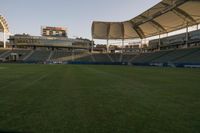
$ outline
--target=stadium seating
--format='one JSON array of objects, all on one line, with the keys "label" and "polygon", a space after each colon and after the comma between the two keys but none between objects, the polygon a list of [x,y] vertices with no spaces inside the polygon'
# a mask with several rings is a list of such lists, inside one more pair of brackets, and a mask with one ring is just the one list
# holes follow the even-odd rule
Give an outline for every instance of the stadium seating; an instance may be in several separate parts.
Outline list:
[{"label": "stadium seating", "polygon": [[67,50],[57,50],[53,51],[53,53],[51,57],[51,59],[56,59],[68,56],[71,56],[72,54],[72,52],[70,52]]},{"label": "stadium seating", "polygon": [[70,62],[87,63],[99,63],[106,64],[119,62],[117,63],[126,63],[131,64],[129,63],[136,64],[145,64],[160,63],[164,64],[165,63],[172,63],[176,64],[181,63],[196,63],[196,64],[200,63],[200,48],[186,48],[188,49],[169,50],[153,52],[137,54],[130,54],[112,53],[108,54],[104,53],[92,53],[94,54],[88,53],[74,52],[70,52],[66,50],[59,50],[53,51],[53,55],[52,53],[51,55],[52,51],[43,50],[38,50],[33,52],[33,53],[26,61],[32,61],[42,62],[47,61],[50,59],[56,59],[54,60],[64,57],[68,57],[66,61]]},{"label": "stadium seating", "polygon": [[112,59],[112,62],[120,62],[120,59],[121,53],[112,53],[107,55],[111,57],[110,58]]},{"label": "stadium seating", "polygon": [[37,50],[35,51],[34,51],[32,55],[28,58],[25,60],[28,62],[44,62],[48,60],[49,60],[51,51],[41,50]]},{"label": "stadium seating", "polygon": [[104,53],[96,53],[90,54],[92,53],[76,52],[72,52],[65,50],[57,50],[53,51],[45,50],[37,50],[33,51],[29,50],[22,50],[18,49],[12,50],[0,50],[0,56],[1,60],[5,59],[9,59],[8,57],[13,53],[17,53],[19,56],[18,60],[21,61],[38,63],[42,63],[48,61],[55,61],[61,59],[59,58],[67,57],[68,58],[64,58],[68,62],[90,63],[96,63],[100,64],[100,63],[104,64],[121,63],[131,64],[131,63],[135,65],[144,65],[161,64],[170,64],[168,63],[175,64],[200,64],[200,48],[183,48],[185,49],[169,50],[161,51],[144,53],[136,54],[130,54],[112,53],[108,54]]},{"label": "stadium seating", "polygon": [[156,40],[150,40],[149,43],[149,49],[158,49],[159,45],[159,39],[154,39]]},{"label": "stadium seating", "polygon": [[147,53],[143,53],[139,55],[136,56],[132,61],[132,63],[147,63],[151,62],[156,59],[161,57],[170,52],[168,51],[158,51],[160,52]]},{"label": "stadium seating", "polygon": [[0,58],[7,52],[9,51],[7,50],[1,49],[0,52]]},{"label": "stadium seating", "polygon": [[0,59],[5,62],[8,61],[10,61],[10,58],[11,54],[17,54],[18,56],[17,60],[19,61],[23,61],[25,58],[25,56],[26,58],[29,53],[30,55],[31,50],[25,50],[19,49],[15,50],[17,49],[9,50],[10,49],[6,50],[0,50]]},{"label": "stadium seating", "polygon": [[32,51],[30,50],[14,50],[10,52],[13,53],[17,53],[19,55],[19,59],[17,60],[24,60],[24,58]]},{"label": "stadium seating", "polygon": [[200,47],[196,47],[192,48],[174,49],[172,50],[165,50],[153,52],[149,52],[137,54],[123,53],[125,54],[119,53],[108,53],[110,54],[104,53],[91,53],[79,51],[75,51],[71,52],[66,50],[55,50],[53,51],[44,49],[40,50],[28,50],[20,49],[8,50],[10,49],[4,50],[0,50],[0,57],[1,61],[5,62],[6,61],[12,61],[9,56],[13,53],[19,54],[19,58],[17,58],[17,61],[22,61],[28,63],[41,63],[53,61],[54,62],[62,62],[86,64],[88,63],[95,64],[123,64],[144,65],[153,65],[168,66],[169,64],[173,64],[177,66],[182,65],[200,65]]},{"label": "stadium seating", "polygon": [[4,60],[6,60],[10,55],[11,51],[7,51],[5,52],[2,54],[1,54],[0,58]]},{"label": "stadium seating", "polygon": [[180,35],[176,35],[174,36],[168,37],[162,40],[161,46],[176,45],[184,44],[186,37],[185,35],[187,34],[178,34]]},{"label": "stadium seating", "polygon": [[174,63],[178,64],[176,63],[183,64],[196,64],[200,65],[200,49],[196,50],[193,50],[193,52],[189,54],[188,55],[178,59],[174,61]]},{"label": "stadium seating", "polygon": [[200,41],[200,30],[195,31],[191,32],[189,34],[189,39],[188,43],[199,43]]},{"label": "stadium seating", "polygon": [[[161,49],[172,48],[178,48],[185,44],[186,44],[186,33],[182,33],[182,34],[175,35],[173,36],[165,37],[160,39],[160,47]],[[194,30],[196,31],[192,31],[188,33],[188,44],[199,43],[200,41],[200,30]],[[157,39],[149,41],[149,49],[155,49],[159,47],[159,39]]]},{"label": "stadium seating", "polygon": [[86,54],[88,55],[85,55],[79,58],[74,59],[73,61],[76,62],[84,62],[89,63],[90,62],[94,62],[94,60],[91,54]]},{"label": "stadium seating", "polygon": [[155,63],[167,63],[172,62],[180,58],[186,57],[187,56],[192,53],[196,52],[198,49],[194,48],[190,48],[192,49],[187,49],[173,50],[170,51],[166,54],[162,56],[161,57],[154,60],[152,61]]},{"label": "stadium seating", "polygon": [[136,55],[134,54],[123,54],[121,62],[126,63],[132,62],[130,61],[134,59]]},{"label": "stadium seating", "polygon": [[112,62],[112,59],[109,58],[108,54],[94,54],[92,55],[94,58],[95,62]]}]

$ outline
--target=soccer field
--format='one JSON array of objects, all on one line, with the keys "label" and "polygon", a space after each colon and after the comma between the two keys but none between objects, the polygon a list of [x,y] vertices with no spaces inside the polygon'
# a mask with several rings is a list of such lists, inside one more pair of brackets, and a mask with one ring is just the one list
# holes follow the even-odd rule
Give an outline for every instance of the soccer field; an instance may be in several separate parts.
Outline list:
[{"label": "soccer field", "polygon": [[138,133],[200,133],[200,69],[155,68],[147,67],[109,66],[81,65],[0,65],[0,132],[13,132],[50,133]]}]

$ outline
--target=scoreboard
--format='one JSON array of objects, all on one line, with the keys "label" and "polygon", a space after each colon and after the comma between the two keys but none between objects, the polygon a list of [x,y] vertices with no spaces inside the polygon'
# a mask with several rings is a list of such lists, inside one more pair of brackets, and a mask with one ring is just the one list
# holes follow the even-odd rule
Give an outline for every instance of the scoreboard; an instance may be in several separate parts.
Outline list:
[{"label": "scoreboard", "polygon": [[58,37],[67,37],[67,28],[65,27],[56,27],[44,26],[42,27],[41,28],[41,35],[43,36]]}]

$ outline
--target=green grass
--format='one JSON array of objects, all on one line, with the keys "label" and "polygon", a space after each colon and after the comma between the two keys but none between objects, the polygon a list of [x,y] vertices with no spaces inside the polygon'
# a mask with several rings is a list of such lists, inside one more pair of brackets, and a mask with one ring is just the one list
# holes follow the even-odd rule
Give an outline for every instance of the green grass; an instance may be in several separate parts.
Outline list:
[{"label": "green grass", "polygon": [[116,66],[75,65],[0,65],[0,132],[6,131],[21,132],[46,133],[136,133],[200,133],[200,69],[186,69],[164,68],[138,67]]}]

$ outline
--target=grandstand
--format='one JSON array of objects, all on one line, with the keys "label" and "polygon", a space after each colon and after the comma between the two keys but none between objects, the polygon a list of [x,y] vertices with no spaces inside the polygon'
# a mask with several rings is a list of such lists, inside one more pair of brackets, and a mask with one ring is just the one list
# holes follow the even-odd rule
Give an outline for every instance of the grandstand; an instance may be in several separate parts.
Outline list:
[{"label": "grandstand", "polygon": [[112,62],[112,59],[109,58],[108,54],[93,54],[94,60],[97,62]]},{"label": "grandstand", "polygon": [[[186,43],[188,44],[188,47],[200,46],[200,30],[196,30],[194,31],[188,32],[188,37],[187,43],[186,41],[186,35],[187,33],[184,33],[176,35],[163,38],[162,37],[159,41],[159,39],[151,40],[149,43],[149,49],[154,50],[158,50],[160,47],[160,50],[172,49],[185,48],[183,47],[187,44]],[[159,44],[160,42],[160,46]]]},{"label": "grandstand", "polygon": [[190,49],[186,49],[172,50],[168,52],[166,52],[168,53],[164,55],[159,58],[156,59],[152,62],[159,63],[165,63],[174,61],[174,60],[188,56],[188,55],[197,51],[198,51],[198,48],[192,48]]},{"label": "grandstand", "polygon": [[87,54],[83,56],[81,56],[81,57],[74,60],[72,61],[76,63],[82,63],[80,64],[84,63],[83,64],[87,63],[91,63],[96,62],[94,60],[94,56],[93,58],[92,54]]},{"label": "grandstand", "polygon": [[200,65],[200,57],[199,59],[200,55],[200,49],[198,50],[192,50],[194,51],[190,54],[188,54],[188,55],[178,59],[174,60],[174,63],[178,63],[181,64],[179,63],[185,64],[194,65],[198,65],[196,64]]},{"label": "grandstand", "polygon": [[39,50],[37,50],[33,52],[32,55],[31,55],[25,60],[28,62],[44,62],[49,60],[50,59],[51,51]]},{"label": "grandstand", "polygon": [[[200,57],[198,55],[200,48],[190,48],[188,49],[170,50],[161,51],[150,53],[146,53],[139,55],[135,58],[132,61],[133,64],[138,65],[153,65],[158,64],[162,66],[164,65],[173,64],[178,66],[181,65],[200,65],[199,58],[200,60]],[[194,57],[195,56],[194,60],[190,57]]]},{"label": "grandstand", "polygon": [[[100,53],[78,52],[72,52],[68,50],[43,50],[45,49],[35,50],[18,49],[10,50],[0,50],[0,57],[1,61],[6,62],[16,61],[20,62],[31,63],[37,63],[58,62],[68,63],[89,64],[117,64],[138,65],[152,65],[159,64],[159,66],[168,66],[169,64],[173,64],[174,66],[195,65],[200,65],[200,57],[199,55],[200,47],[194,47],[192,48],[175,49],[169,50],[164,50],[152,52],[138,53],[133,54],[127,53],[109,53],[111,54],[105,53]],[[10,57],[13,53],[17,54],[18,58],[14,60]]]},{"label": "grandstand", "polygon": [[109,55],[113,62],[120,62],[120,60],[121,54],[119,53],[110,53]]},{"label": "grandstand", "polygon": [[135,54],[122,54],[122,56],[120,60],[122,63],[129,63],[129,65],[131,61],[136,58],[137,55]]},{"label": "grandstand", "polygon": [[50,58],[51,60],[60,58],[70,56],[72,56],[72,53],[68,50],[55,50]]},{"label": "grandstand", "polygon": [[[159,3],[145,12],[130,20],[122,22],[104,22],[94,21],[92,25],[92,39],[103,39],[107,40],[107,45],[97,45],[93,49],[93,40],[92,41],[80,38],[74,39],[38,36],[31,36],[26,34],[10,36],[10,49],[0,50],[0,60],[3,62],[7,62],[16,61],[28,63],[46,63],[51,62],[90,64],[112,64],[143,65],[152,65],[167,66],[171,65],[175,66],[194,65],[200,65],[199,46],[200,48],[200,31],[198,28],[200,21],[198,16],[200,11],[197,7],[200,3],[199,1],[176,0],[174,1],[164,0]],[[154,36],[158,36],[160,37],[149,41],[148,47],[136,46],[124,46],[124,41],[127,39],[136,39],[140,38],[141,40]],[[122,39],[122,47],[109,45],[109,40],[115,40],[117,39]],[[160,36],[175,31],[179,30],[181,29],[185,29],[186,33],[179,33],[175,35],[164,37]],[[2,17],[1,29],[5,28],[8,31],[7,25]],[[190,26],[197,26],[196,30],[189,31]],[[174,21],[167,21],[170,17]],[[115,53],[118,49],[122,53]],[[17,58],[13,57],[17,56]]]},{"label": "grandstand", "polygon": [[73,39],[65,37],[46,36],[32,36],[28,34],[16,34],[9,37],[10,44],[6,47],[13,48],[30,48],[34,49],[47,48],[54,50],[55,49],[65,48],[66,49],[76,49],[89,50],[91,46],[89,46],[93,43],[90,40],[86,39],[79,38]]}]

